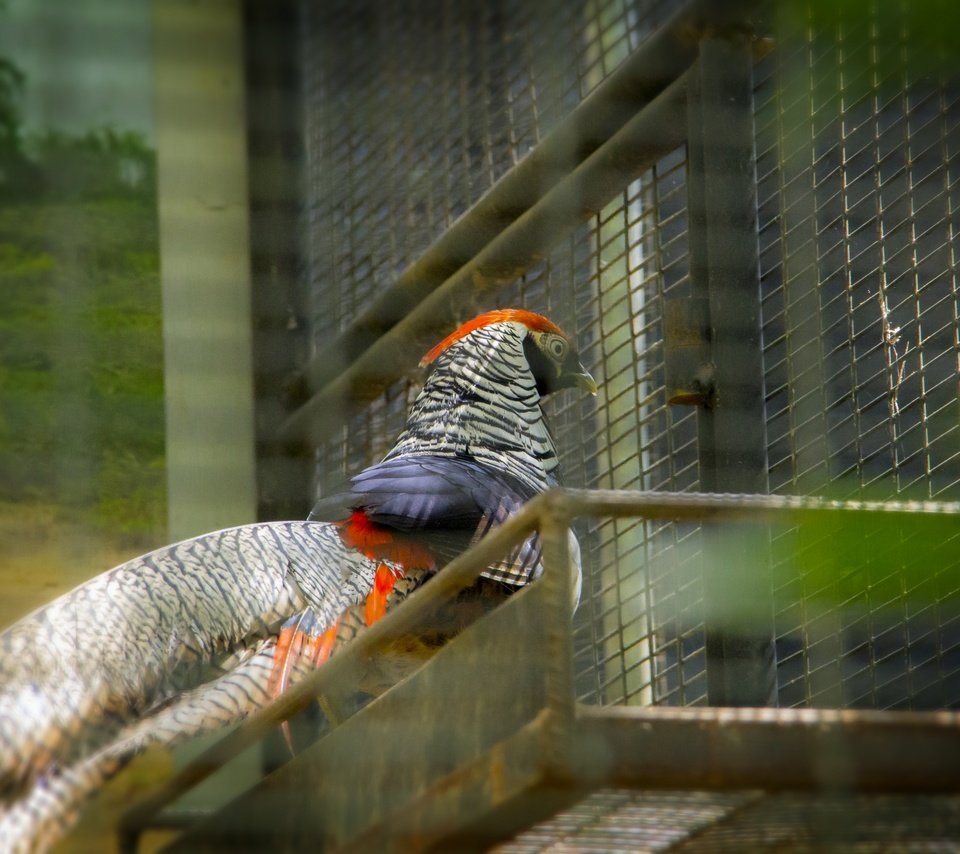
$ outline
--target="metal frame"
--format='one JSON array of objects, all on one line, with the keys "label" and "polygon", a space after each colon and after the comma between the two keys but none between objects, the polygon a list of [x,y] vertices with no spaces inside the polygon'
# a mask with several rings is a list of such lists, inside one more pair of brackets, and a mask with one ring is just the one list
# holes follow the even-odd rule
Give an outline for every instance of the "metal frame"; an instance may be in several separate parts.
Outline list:
[{"label": "metal frame", "polygon": [[[319,697],[335,725],[323,738],[221,812],[191,828],[173,850],[229,844],[322,844],[345,850],[421,850],[442,844],[481,848],[508,836],[603,786],[681,789],[739,788],[905,792],[959,792],[960,712],[909,713],[802,710],[585,707],[574,702],[566,530],[577,516],[606,516],[732,524],[745,521],[797,524],[838,513],[905,518],[960,517],[960,503],[914,502],[849,502],[777,496],[649,493],[555,490],[537,498],[323,666],[216,744],[156,793],[127,812],[120,826],[125,850],[135,850],[140,831],[153,823],[159,810]],[[415,673],[354,714],[344,711],[358,673],[395,652],[400,641],[430,630],[435,609],[471,585],[487,565],[538,530],[544,546],[545,577],[469,627]],[[430,721],[427,736],[411,724]],[[510,664],[490,671],[491,660]],[[468,689],[482,681],[484,692]],[[378,750],[368,749],[375,734]]]},{"label": "metal frame", "polygon": [[[705,315],[697,319],[705,333],[704,364],[695,367],[701,383],[709,383],[707,394],[698,400],[698,441],[700,485],[704,491],[768,492],[757,211],[753,118],[753,54],[749,35],[740,31],[704,37],[688,94],[689,154],[688,194],[691,271],[695,306]],[[716,602],[724,595],[715,584],[752,591],[757,599],[753,611],[769,613],[768,625],[757,625],[748,637],[720,620],[705,627],[707,695],[710,705],[776,705],[777,687],[771,588],[737,576],[750,566],[748,538],[744,536],[739,546],[727,546],[728,568],[722,577],[705,578],[704,596]]]},{"label": "metal frame", "polygon": [[[566,532],[571,520],[582,514],[725,523],[727,529],[834,513],[960,516],[959,504],[838,502],[773,496],[556,491],[540,497],[302,683],[225,738],[125,817],[122,828],[128,850],[160,809],[319,697],[333,726],[322,739],[219,814],[192,827],[179,848],[272,842],[353,850],[415,850],[443,846],[483,848],[602,787],[917,792],[959,791],[960,715],[951,712],[911,713],[758,709],[578,707],[573,694]],[[295,453],[330,434],[351,412],[383,391],[451,322],[463,295],[494,290],[515,280],[552,245],[607,202],[662,154],[689,142],[690,249],[697,308],[686,320],[702,329],[694,375],[677,387],[697,390],[682,402],[699,404],[702,485],[708,489],[764,490],[766,473],[756,234],[756,182],[750,114],[752,49],[741,25],[750,4],[730,4],[721,15],[704,2],[691,2],[586,99],[532,154],[511,170],[295,379],[288,402],[294,410],[279,428],[280,444]],[[346,710],[357,672],[394,653],[398,640],[429,630],[434,609],[468,587],[490,562],[536,529],[543,539],[547,576],[466,630],[411,676],[353,715]],[[709,701],[716,705],[763,705],[772,697],[772,625],[761,618],[746,635],[720,617],[707,625]],[[706,580],[707,597],[750,582],[734,562]],[[461,735],[438,744],[438,734],[410,730],[410,720],[440,726],[449,718]],[[489,672],[489,660],[497,654],[511,655],[507,672]],[[769,609],[769,596],[761,589],[752,611]],[[456,688],[480,681],[489,689],[475,694]],[[383,751],[369,756],[371,734],[383,740]]]},{"label": "metal frame", "polygon": [[[245,131],[242,3],[234,0],[213,6],[200,6],[185,1],[153,5],[154,102],[157,129],[159,226],[163,312],[166,462],[169,536],[174,541],[257,518],[252,360],[251,287],[249,264],[248,178],[250,165],[244,142]],[[189,97],[190,133],[184,133],[185,92]]]},{"label": "metal frame", "polygon": [[300,188],[302,184],[304,156],[302,105],[298,96],[301,69],[299,52],[289,49],[298,39],[299,16],[297,0],[276,0],[267,4],[244,0],[244,58],[246,75],[247,149],[250,166],[250,267],[252,287],[253,382],[254,386],[257,499],[257,520],[302,518],[307,511],[312,485],[310,455],[303,449],[289,448],[277,437],[287,414],[286,394],[300,366],[308,360],[307,300],[300,278],[302,260]]},{"label": "metal frame", "polygon": [[294,408],[281,430],[281,439],[292,447],[311,446],[327,436],[354,411],[377,396],[438,339],[448,332],[466,295],[493,291],[509,284],[544,256],[544,252],[604,206],[649,166],[687,141],[686,105],[686,73],[699,57],[701,35],[709,31],[743,27],[756,3],[739,0],[719,7],[704,0],[690,0],[567,116],[548,136],[452,225],[332,343],[314,356],[291,385],[290,404]]}]

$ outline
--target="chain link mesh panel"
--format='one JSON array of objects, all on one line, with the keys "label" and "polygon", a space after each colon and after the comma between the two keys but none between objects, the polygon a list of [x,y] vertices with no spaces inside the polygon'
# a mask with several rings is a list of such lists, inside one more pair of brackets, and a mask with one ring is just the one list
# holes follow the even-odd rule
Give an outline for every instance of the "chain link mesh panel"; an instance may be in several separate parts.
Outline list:
[{"label": "chain link mesh panel", "polygon": [[956,797],[862,796],[783,795],[765,796],[757,792],[717,792],[673,793],[603,790],[582,801],[578,806],[494,849],[500,854],[518,854],[621,851],[720,852],[764,851],[815,852],[826,850],[849,850],[871,854],[890,851],[934,852],[954,849],[958,831],[958,801]]},{"label": "chain link mesh panel", "polygon": [[[883,28],[897,30],[896,10],[838,27],[818,26],[815,3],[797,18],[779,21],[772,50],[755,65],[756,154],[767,444],[770,490],[787,493],[950,498],[960,489],[955,177],[960,88],[944,75],[909,80],[905,35],[892,48]],[[305,273],[312,299],[311,326],[318,351],[343,329],[437,237],[536,145],[680,4],[615,2],[580,3],[305,4],[303,8],[306,144]],[[680,148],[656,164],[514,284],[462,306],[461,319],[495,306],[519,305],[546,313],[577,338],[586,364],[603,386],[596,401],[563,395],[547,404],[569,486],[691,491],[699,487],[697,413],[666,402],[664,307],[666,299],[690,297],[686,152]],[[944,602],[956,594],[956,560],[945,548],[926,582],[905,582],[892,594],[890,570],[877,567],[872,592],[822,603],[825,546],[844,539],[827,531],[807,542],[778,530],[769,543],[777,578],[772,592],[781,704],[936,708],[960,703],[957,619]],[[579,697],[583,702],[687,705],[707,702],[700,528],[632,520],[603,520],[579,526],[586,573],[584,596],[575,624]],[[380,458],[400,430],[418,378],[411,373],[317,449],[320,489]],[[871,571],[852,555],[848,566],[857,578]],[[900,551],[904,567],[912,560],[908,541]]]},{"label": "chain link mesh panel", "polygon": [[[905,9],[873,7],[868,15],[811,4],[804,12],[781,17],[776,49],[755,70],[755,99],[769,473],[772,492],[858,496],[956,499],[960,495],[956,251],[956,161],[960,87],[944,66],[918,77]],[[810,608],[821,549],[812,544],[791,559],[811,561],[775,595],[781,704],[936,708],[960,703],[955,598],[956,559],[947,549],[928,565],[929,550],[896,543],[905,574],[895,594],[869,566],[859,567],[872,581],[831,608]]]}]

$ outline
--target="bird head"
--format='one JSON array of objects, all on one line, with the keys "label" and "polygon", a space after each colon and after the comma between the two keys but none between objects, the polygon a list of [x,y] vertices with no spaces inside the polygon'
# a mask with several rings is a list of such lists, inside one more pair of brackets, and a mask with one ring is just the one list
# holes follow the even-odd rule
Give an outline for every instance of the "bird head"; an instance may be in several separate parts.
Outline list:
[{"label": "bird head", "polygon": [[422,367],[430,365],[461,342],[466,346],[469,341],[482,335],[488,336],[499,327],[506,333],[521,336],[523,352],[541,397],[566,388],[579,387],[593,394],[597,392],[596,382],[583,365],[573,342],[558,326],[544,316],[523,309],[499,309],[484,313],[462,325],[428,352],[420,362]]}]

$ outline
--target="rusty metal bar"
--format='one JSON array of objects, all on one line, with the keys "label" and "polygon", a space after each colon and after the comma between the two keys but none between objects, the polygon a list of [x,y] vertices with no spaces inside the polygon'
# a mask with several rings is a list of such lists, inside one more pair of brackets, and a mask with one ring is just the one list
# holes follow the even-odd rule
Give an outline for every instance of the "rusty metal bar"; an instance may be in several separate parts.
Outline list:
[{"label": "rusty metal bar", "polygon": [[751,708],[583,707],[579,708],[574,764],[592,784],[661,789],[730,789],[735,788],[907,792],[960,792],[960,713]]},{"label": "rusty metal bar", "polygon": [[[343,847],[342,852],[389,851],[404,852],[417,850],[466,852],[487,850],[493,845],[571,805],[584,796],[587,791],[552,773],[552,763],[544,758],[544,749],[554,725],[551,714],[545,712],[479,758],[456,771],[454,778],[444,777],[421,793],[398,815],[385,822],[378,823]],[[451,825],[451,816],[459,820]]]},{"label": "rusty metal bar", "polygon": [[552,491],[553,501],[563,501],[567,513],[572,516],[595,515],[622,517],[636,516],[648,519],[671,520],[746,519],[770,520],[778,518],[790,522],[806,517],[834,513],[858,513],[914,516],[921,515],[946,516],[960,515],[960,502],[916,501],[870,501],[825,499],[816,497],[711,493],[672,493],[649,491],[563,489]]}]

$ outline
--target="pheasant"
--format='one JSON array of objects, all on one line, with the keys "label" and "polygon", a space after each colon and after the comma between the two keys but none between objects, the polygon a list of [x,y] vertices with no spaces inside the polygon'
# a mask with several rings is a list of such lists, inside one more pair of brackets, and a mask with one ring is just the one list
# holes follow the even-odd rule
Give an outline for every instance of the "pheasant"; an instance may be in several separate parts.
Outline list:
[{"label": "pheasant", "polygon": [[[402,433],[385,459],[354,476],[343,490],[319,500],[307,521],[258,523],[203,535],[136,558],[96,577],[16,623],[0,635],[0,837],[30,851],[50,845],[73,823],[84,799],[149,744],[169,745],[240,720],[281,692],[294,676],[324,661],[337,646],[433,574],[532,497],[558,483],[558,456],[539,403],[544,396],[572,386],[597,391],[570,338],[546,318],[523,309],[489,311],[461,326],[429,352],[421,363],[429,371]],[[484,571],[479,589],[509,592],[537,578],[542,570],[536,537]],[[579,597],[579,548],[573,548],[576,590]]]}]

